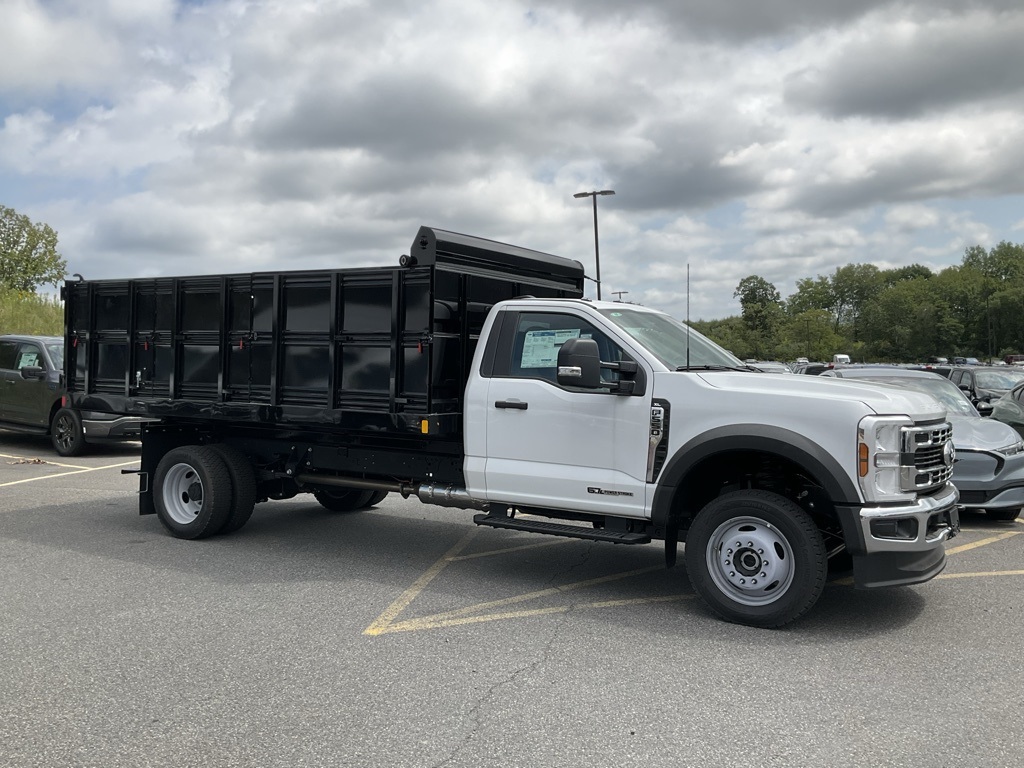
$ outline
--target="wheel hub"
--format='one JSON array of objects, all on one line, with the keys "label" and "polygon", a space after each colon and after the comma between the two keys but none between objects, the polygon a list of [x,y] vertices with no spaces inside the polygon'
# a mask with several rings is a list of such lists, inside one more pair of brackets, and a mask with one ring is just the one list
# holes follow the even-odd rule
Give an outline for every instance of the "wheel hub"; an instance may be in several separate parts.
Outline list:
[{"label": "wheel hub", "polygon": [[707,560],[710,574],[718,587],[736,601],[749,606],[767,604],[781,597],[792,582],[794,574],[793,554],[789,543],[779,530],[762,519],[750,517],[731,519],[717,528],[708,543]]},{"label": "wheel hub", "polygon": [[188,486],[183,495],[183,501],[187,502],[196,502],[201,504],[203,497],[203,491],[201,483],[195,482]]},{"label": "wheel hub", "polygon": [[163,497],[164,507],[172,520],[181,525],[186,525],[194,521],[203,509],[204,492],[202,480],[195,468],[185,463],[180,463],[171,467],[166,474],[163,485]]}]

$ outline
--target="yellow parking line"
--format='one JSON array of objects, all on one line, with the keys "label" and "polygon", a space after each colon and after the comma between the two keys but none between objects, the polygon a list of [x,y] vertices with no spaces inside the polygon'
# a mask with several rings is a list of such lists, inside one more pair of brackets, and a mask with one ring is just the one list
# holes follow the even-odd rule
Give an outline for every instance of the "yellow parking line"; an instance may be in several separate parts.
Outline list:
[{"label": "yellow parking line", "polygon": [[957,573],[941,574],[935,579],[947,579],[977,577],[1000,576],[1019,576],[1024,575],[1024,570],[1009,570],[1005,571],[976,572],[968,573]]},{"label": "yellow parking line", "polygon": [[432,616],[391,624],[375,634],[423,630],[519,618],[524,618],[566,613],[573,611],[648,604],[693,599],[696,595],[674,595],[644,598],[612,600],[510,612],[442,619]]},{"label": "yellow parking line", "polygon": [[12,486],[18,484],[40,481],[73,475],[116,468],[132,465],[136,465],[140,462],[134,459],[133,461],[97,467],[85,468],[72,471],[38,476],[4,483],[0,483],[0,487]]},{"label": "yellow parking line", "polygon": [[1020,534],[1022,531],[1009,531],[997,535],[962,545],[946,550],[947,556],[970,550],[991,544]]},{"label": "yellow parking line", "polygon": [[379,635],[386,631],[388,626],[457,555],[468,546],[476,535],[479,529],[475,528],[468,533],[458,542],[396,600],[363,632],[367,635]]},{"label": "yellow parking line", "polygon": [[556,595],[575,590],[665,569],[663,565],[659,565],[568,584],[560,585],[508,598],[480,603],[455,610],[424,617],[420,620],[426,621],[443,620],[473,613],[477,613],[495,608]]},{"label": "yellow parking line", "polygon": [[520,551],[569,543],[574,539],[564,538],[554,541],[542,542],[487,551],[458,556],[451,558],[451,562],[463,561],[485,557]]}]

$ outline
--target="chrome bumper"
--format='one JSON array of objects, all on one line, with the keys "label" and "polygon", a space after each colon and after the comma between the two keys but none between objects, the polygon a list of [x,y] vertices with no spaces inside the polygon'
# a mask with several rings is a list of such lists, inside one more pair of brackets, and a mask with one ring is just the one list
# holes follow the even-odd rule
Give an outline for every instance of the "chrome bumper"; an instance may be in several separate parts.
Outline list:
[{"label": "chrome bumper", "polygon": [[859,510],[859,521],[867,554],[882,552],[905,552],[926,551],[937,547],[947,540],[956,536],[960,528],[957,507],[959,492],[950,482],[936,495],[920,498],[912,504],[893,507],[864,507]]}]

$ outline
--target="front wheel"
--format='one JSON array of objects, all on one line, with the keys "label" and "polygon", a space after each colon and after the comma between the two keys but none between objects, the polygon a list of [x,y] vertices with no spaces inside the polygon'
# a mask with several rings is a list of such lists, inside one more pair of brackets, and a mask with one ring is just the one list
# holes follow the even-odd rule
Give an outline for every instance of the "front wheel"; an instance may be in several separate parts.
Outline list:
[{"label": "front wheel", "polygon": [[82,423],[80,415],[77,411],[69,408],[61,408],[56,413],[51,423],[51,441],[55,450],[60,456],[67,457],[81,455],[85,450],[86,445]]},{"label": "front wheel", "polygon": [[823,590],[827,572],[827,554],[821,534],[808,514],[793,502],[774,493],[763,491],[738,491],[719,496],[701,510],[688,531],[684,553],[687,571],[694,589],[711,610],[726,620],[752,626],[769,628],[782,626],[800,617],[814,605]]}]

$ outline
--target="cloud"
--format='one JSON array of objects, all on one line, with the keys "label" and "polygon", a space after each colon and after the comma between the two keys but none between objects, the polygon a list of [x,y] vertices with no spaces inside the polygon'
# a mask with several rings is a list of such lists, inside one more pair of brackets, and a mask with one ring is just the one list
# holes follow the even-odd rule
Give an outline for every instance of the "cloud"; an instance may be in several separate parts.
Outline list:
[{"label": "cloud", "polygon": [[60,231],[62,251],[88,276],[394,264],[422,223],[577,258],[593,273],[593,220],[590,202],[572,199],[574,191],[611,188],[618,194],[599,200],[603,290],[698,318],[738,312],[732,293],[740,278],[759,272],[785,292],[795,281],[851,262],[951,264],[968,244],[1011,239],[1020,210],[1006,201],[1024,196],[1024,72],[1015,42],[1024,16],[1015,2],[775,0],[743,5],[698,0],[675,2],[405,0],[391,3],[261,1],[9,0],[0,39],[0,199]]},{"label": "cloud", "polygon": [[910,13],[891,9],[864,19],[832,47],[821,60],[789,75],[785,85],[785,99],[793,106],[836,118],[863,116],[885,120],[901,120],[945,109],[991,102],[1020,102],[1024,88],[1024,48],[1019,44],[1024,31],[1024,10],[1008,11],[975,10],[964,14],[945,12],[935,16],[916,9]]}]

